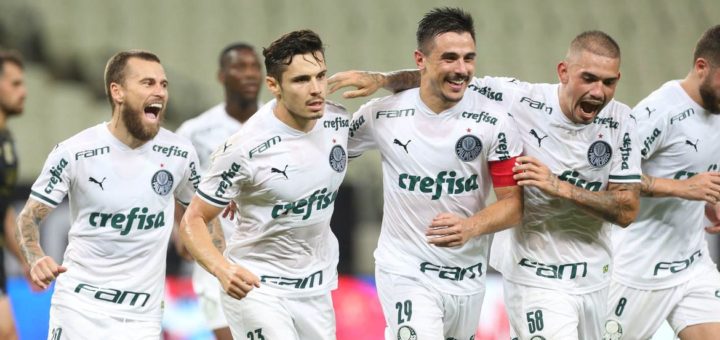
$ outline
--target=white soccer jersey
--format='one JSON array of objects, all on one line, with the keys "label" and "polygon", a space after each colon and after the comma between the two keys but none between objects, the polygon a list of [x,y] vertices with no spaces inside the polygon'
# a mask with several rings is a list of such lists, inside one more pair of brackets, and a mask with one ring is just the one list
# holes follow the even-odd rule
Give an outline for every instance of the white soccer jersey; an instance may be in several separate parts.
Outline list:
[{"label": "white soccer jersey", "polygon": [[522,151],[521,143],[508,115],[484,96],[468,90],[461,101],[450,109],[436,114],[423,103],[417,88],[394,95],[371,101],[363,106],[353,117],[349,142],[349,157],[356,157],[366,150],[379,149],[382,157],[384,204],[381,233],[375,254],[376,266],[386,272],[418,278],[445,293],[457,295],[475,294],[483,291],[489,245],[489,236],[475,237],[461,247],[449,248],[439,247],[429,244],[425,233],[435,216],[448,211],[463,217],[468,217],[483,209],[492,183],[487,162],[505,160],[519,155]]},{"label": "white soccer jersey", "polygon": [[234,233],[227,241],[226,255],[230,261],[240,264],[261,278],[261,291],[278,296],[307,296],[323,294],[334,288],[337,282],[338,243],[330,228],[330,221],[339,187],[345,175],[347,160],[346,146],[349,127],[349,117],[343,108],[330,104],[326,105],[325,114],[308,133],[296,130],[281,122],[272,112],[277,104],[273,99],[248,120],[241,130],[226,141],[226,147],[214,153],[211,166],[201,182],[197,195],[208,203],[223,208],[233,199],[237,203],[240,214],[240,222]]},{"label": "white soccer jersey", "polygon": [[186,140],[164,129],[160,130],[157,136],[140,147],[133,150],[111,134],[105,122],[83,131],[57,145],[49,155],[41,174],[33,185],[30,198],[54,208],[68,195],[72,222],[69,233],[68,244],[62,264],[69,270],[58,277],[52,300],[52,304],[107,312],[116,317],[135,319],[160,320],[165,278],[166,249],[174,223],[175,200],[188,204],[200,179],[197,170],[197,157],[191,144]]},{"label": "white soccer jersey", "polygon": [[[615,260],[613,279],[628,286],[640,289],[662,289],[678,285],[690,279],[696,270],[705,266],[698,266],[698,262],[711,261],[704,235],[704,202],[671,197],[667,198],[642,197],[639,216],[636,221],[627,228],[613,232]],[[650,176],[683,180],[701,172],[718,171],[720,160],[720,115],[709,113],[690,98],[677,81],[670,81],[644,99],[634,108],[633,115],[638,121],[638,132],[642,144],[643,172]]]},{"label": "white soccer jersey", "polygon": [[[221,103],[205,111],[196,117],[186,121],[177,129],[176,133],[189,139],[197,151],[200,162],[200,169],[203,174],[210,165],[210,155],[219,147],[223,147],[225,142],[230,136],[239,131],[242,125],[238,120],[230,116],[225,109],[226,103]],[[215,277],[205,271],[201,266],[196,263],[193,273],[193,286],[197,294],[202,294],[206,293],[214,295],[218,294],[219,283]],[[235,224],[231,219],[218,216],[224,234],[227,239],[234,232]]]},{"label": "white soccer jersey", "polygon": [[[630,117],[630,108],[614,100],[610,101],[591,124],[575,124],[564,115],[559,106],[558,84],[533,84],[521,82],[515,79],[486,77],[475,81],[469,87],[499,93],[512,116],[523,139],[525,154],[534,157],[547,166],[560,179],[590,191],[606,190],[609,183],[640,183],[640,160],[634,123]],[[526,187],[524,191],[524,214],[522,226],[505,231],[496,238],[492,253],[492,265],[501,272],[507,280],[525,285],[561,290],[582,295],[608,286],[611,262],[610,224],[594,217],[569,201],[551,197],[535,187]]]}]

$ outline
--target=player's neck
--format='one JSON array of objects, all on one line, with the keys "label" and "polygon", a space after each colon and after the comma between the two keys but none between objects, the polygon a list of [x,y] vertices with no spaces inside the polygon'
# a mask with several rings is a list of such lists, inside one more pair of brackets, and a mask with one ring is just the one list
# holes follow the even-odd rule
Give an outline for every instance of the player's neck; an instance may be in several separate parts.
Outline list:
[{"label": "player's neck", "polygon": [[273,114],[283,123],[288,126],[292,128],[306,133],[312,130],[317,120],[318,119],[307,119],[295,114],[290,113],[287,109],[282,103],[278,102],[273,110]]},{"label": "player's neck", "polygon": [[125,122],[121,121],[120,117],[121,113],[119,112],[115,112],[111,120],[107,125],[110,132],[115,138],[132,149],[138,148],[144,145],[148,141],[143,141],[133,137],[127,128]]},{"label": "player's neck", "polygon": [[456,102],[449,102],[444,100],[439,96],[434,93],[430,86],[424,86],[421,82],[419,93],[421,101],[430,109],[433,113],[438,114],[451,108],[457,104]]},{"label": "player's neck", "polygon": [[4,112],[0,110],[0,130],[2,130],[6,129],[7,121],[7,114]]},{"label": "player's neck", "polygon": [[686,78],[680,81],[680,85],[689,97],[696,103],[701,106],[703,106],[703,102],[699,90],[701,80],[697,76],[697,75],[691,72],[686,76]]},{"label": "player's neck", "polygon": [[227,96],[225,108],[226,112],[232,117],[242,123],[248,120],[258,109],[257,99],[251,100],[247,100],[240,98],[234,98],[231,96]]},{"label": "player's neck", "polygon": [[570,121],[574,122],[572,115],[571,99],[567,96],[564,95],[564,84],[560,83],[557,91],[558,101],[561,111]]}]

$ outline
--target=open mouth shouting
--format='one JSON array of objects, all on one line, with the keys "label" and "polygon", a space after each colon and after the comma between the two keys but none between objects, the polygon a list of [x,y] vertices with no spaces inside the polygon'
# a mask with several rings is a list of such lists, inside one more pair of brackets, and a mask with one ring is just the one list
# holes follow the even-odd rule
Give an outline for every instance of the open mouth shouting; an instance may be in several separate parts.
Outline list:
[{"label": "open mouth shouting", "polygon": [[576,107],[576,111],[579,117],[583,122],[588,123],[592,121],[596,117],[599,112],[604,106],[604,102],[599,100],[593,99],[582,99]]},{"label": "open mouth shouting", "polygon": [[152,103],[144,107],[144,116],[149,120],[154,122],[158,122],[160,118],[160,114],[163,108],[164,107],[162,103]]}]

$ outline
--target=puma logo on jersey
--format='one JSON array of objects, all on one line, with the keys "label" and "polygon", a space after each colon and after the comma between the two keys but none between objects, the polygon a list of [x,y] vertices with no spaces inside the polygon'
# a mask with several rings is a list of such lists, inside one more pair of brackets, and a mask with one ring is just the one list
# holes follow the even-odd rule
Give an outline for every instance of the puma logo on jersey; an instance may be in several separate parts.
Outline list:
[{"label": "puma logo on jersey", "polygon": [[103,177],[102,181],[98,181],[92,177],[89,177],[89,182],[97,184],[101,189],[101,190],[105,191],[104,190],[103,184],[106,178],[107,177]]},{"label": "puma logo on jersey", "polygon": [[285,170],[280,170],[276,168],[272,167],[271,169],[271,173],[277,173],[281,174],[287,179],[289,179],[286,173],[286,171],[288,167],[288,165],[286,165],[284,169]]},{"label": "puma logo on jersey", "polygon": [[699,139],[696,139],[698,140],[694,143],[689,140],[687,140],[684,142],[688,145],[692,146],[695,150],[696,152],[698,151],[697,146],[697,145],[699,141]]},{"label": "puma logo on jersey", "polygon": [[637,120],[636,118],[633,114],[629,114],[630,119],[631,117],[637,124]]},{"label": "puma logo on jersey", "polygon": [[538,147],[541,147],[541,143],[543,139],[549,137],[546,135],[541,138],[538,134],[534,129],[531,129],[530,132],[530,134],[536,138],[538,142]]},{"label": "puma logo on jersey", "polygon": [[233,144],[227,144],[229,143],[225,142],[223,148],[223,152],[226,152],[227,148]]},{"label": "puma logo on jersey", "polygon": [[645,107],[645,108],[648,113],[648,118],[654,111],[655,113],[656,109],[652,109],[652,111],[649,107]]},{"label": "puma logo on jersey", "polygon": [[407,149],[407,145],[412,141],[410,140],[409,140],[404,144],[397,139],[394,139],[393,143],[400,146],[404,149],[406,153],[409,153]]}]

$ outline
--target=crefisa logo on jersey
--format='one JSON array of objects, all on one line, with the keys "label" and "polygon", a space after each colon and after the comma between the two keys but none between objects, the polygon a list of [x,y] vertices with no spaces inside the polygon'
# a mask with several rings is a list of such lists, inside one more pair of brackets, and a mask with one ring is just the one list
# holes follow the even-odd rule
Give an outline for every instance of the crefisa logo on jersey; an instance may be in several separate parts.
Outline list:
[{"label": "crefisa logo on jersey", "polygon": [[151,181],[151,185],[154,191],[159,195],[164,196],[168,194],[172,190],[174,179],[172,175],[169,171],[165,170],[158,170],[153,176]]},{"label": "crefisa logo on jersey", "polygon": [[347,155],[344,149],[340,145],[336,145],[331,148],[329,159],[329,163],[332,169],[339,173],[344,171],[346,167],[347,161]]},{"label": "crefisa logo on jersey", "polygon": [[612,150],[610,146],[607,142],[600,140],[592,143],[589,148],[587,155],[588,161],[592,166],[596,168],[600,168],[608,164],[611,158],[612,154]]},{"label": "crefisa logo on jersey", "polygon": [[467,162],[472,161],[477,158],[482,151],[482,144],[479,138],[473,135],[465,135],[460,138],[456,143],[455,150],[457,155],[460,160]]}]

